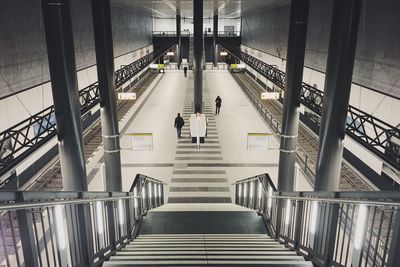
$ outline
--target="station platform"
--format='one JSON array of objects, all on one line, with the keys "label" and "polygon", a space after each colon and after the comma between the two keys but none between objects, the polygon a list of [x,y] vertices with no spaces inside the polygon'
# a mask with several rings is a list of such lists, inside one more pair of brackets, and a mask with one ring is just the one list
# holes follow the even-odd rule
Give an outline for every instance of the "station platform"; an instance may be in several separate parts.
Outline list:
[{"label": "station platform", "polygon": [[[192,144],[189,134],[189,117],[193,110],[193,76],[190,71],[186,79],[182,71],[176,70],[168,70],[163,74],[159,75],[152,83],[146,92],[120,122],[122,175],[123,175],[123,191],[128,191],[137,172],[164,181],[167,185],[166,189],[167,203],[228,203],[233,200],[234,192],[233,183],[238,180],[263,173],[269,173],[275,184],[277,183],[279,152],[277,139],[272,135],[269,141],[271,148],[263,150],[248,150],[247,141],[247,133],[272,133],[239,86],[227,70],[208,70],[203,72],[203,112],[208,120],[208,132],[204,143],[198,149],[196,144]],[[87,171],[89,178],[89,190],[103,190],[104,184],[102,176],[103,153],[101,145],[92,155],[87,167]],[[131,134],[145,133],[152,134],[152,149],[139,151],[132,149]],[[178,140],[174,123],[177,113],[181,113],[186,125],[182,128],[182,138]],[[303,174],[299,173],[296,186],[297,190],[306,191],[313,189]],[[222,99],[221,113],[215,116],[215,105],[214,100],[219,95]]]}]

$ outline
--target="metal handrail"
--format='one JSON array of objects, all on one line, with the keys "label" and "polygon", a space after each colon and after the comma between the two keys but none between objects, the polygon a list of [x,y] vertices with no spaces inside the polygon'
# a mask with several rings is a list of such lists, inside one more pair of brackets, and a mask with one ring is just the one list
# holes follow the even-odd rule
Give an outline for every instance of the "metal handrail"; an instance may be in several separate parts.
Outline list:
[{"label": "metal handrail", "polygon": [[80,204],[84,204],[96,201],[111,201],[128,199],[141,198],[140,194],[139,196],[127,195],[129,196],[107,197],[90,198],[84,199],[76,199],[58,200],[44,201],[28,203],[3,204],[0,204],[0,211],[10,210],[14,210],[27,209],[43,207],[61,205]]},{"label": "metal handrail", "polygon": [[235,182],[236,192],[235,200],[236,204],[257,210],[266,218],[267,228],[272,236],[311,260],[318,266],[359,266],[390,266],[395,266],[395,256],[400,250],[400,197],[399,191],[357,192],[281,192],[276,190],[272,181],[267,173]]},{"label": "metal handrail", "polygon": [[[4,191],[0,196],[0,250],[6,252],[0,255],[0,262],[5,262],[5,266],[23,266],[22,262],[29,263],[29,266],[69,266],[69,262],[74,266],[99,266],[119,249],[124,246],[135,237],[135,232],[139,227],[144,214],[149,210],[160,206],[164,204],[165,193],[164,182],[138,173],[136,186],[138,190],[134,190],[135,186],[131,187],[133,192],[56,192]],[[12,238],[3,234],[12,232]],[[140,192],[146,191],[146,195]]]}]

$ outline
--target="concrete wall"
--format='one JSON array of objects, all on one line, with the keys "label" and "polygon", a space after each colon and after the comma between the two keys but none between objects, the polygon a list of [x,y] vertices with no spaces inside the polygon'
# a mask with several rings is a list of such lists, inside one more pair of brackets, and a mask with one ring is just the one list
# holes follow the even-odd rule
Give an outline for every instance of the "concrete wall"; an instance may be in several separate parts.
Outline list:
[{"label": "concrete wall", "polygon": [[[0,15],[1,20],[0,27],[0,98],[10,95],[25,89],[37,86],[42,83],[46,83],[50,79],[49,75],[48,64],[40,0],[2,0],[1,4]],[[131,10],[115,6],[111,0],[112,8],[112,24],[114,48],[114,53],[116,57],[124,55],[143,47],[151,44],[152,21],[150,16],[141,10]],[[95,58],[91,6],[89,0],[71,0],[71,13],[73,25],[77,69],[81,70],[96,64]]]},{"label": "concrete wall", "polygon": [[[400,1],[394,0],[377,1],[373,0],[362,0],[362,6],[355,65],[352,82],[362,87],[375,90],[395,97],[400,98],[400,84],[398,76],[400,71],[400,36],[398,30],[400,26]],[[242,44],[270,54],[276,57],[285,59],[287,43],[290,9],[289,5],[268,10],[242,17]],[[333,0],[310,0],[310,6],[305,64],[309,68],[325,73]]]}]

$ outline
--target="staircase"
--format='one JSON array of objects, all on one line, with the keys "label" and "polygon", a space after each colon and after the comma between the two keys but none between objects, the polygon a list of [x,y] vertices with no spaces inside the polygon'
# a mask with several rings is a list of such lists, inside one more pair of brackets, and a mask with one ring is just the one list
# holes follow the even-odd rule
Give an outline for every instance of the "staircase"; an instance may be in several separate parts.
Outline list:
[{"label": "staircase", "polygon": [[208,204],[179,204],[167,204],[152,210],[144,217],[138,237],[132,241],[110,258],[111,259],[102,265],[106,267],[115,266],[312,266],[311,262],[306,261],[300,256],[269,236],[266,229],[264,221],[255,211],[233,204],[212,203]]},{"label": "staircase", "polygon": [[211,266],[312,266],[311,262],[306,262],[303,257],[290,250],[265,234],[162,234],[158,235],[141,235],[120,251],[102,266],[198,266],[202,265]]}]

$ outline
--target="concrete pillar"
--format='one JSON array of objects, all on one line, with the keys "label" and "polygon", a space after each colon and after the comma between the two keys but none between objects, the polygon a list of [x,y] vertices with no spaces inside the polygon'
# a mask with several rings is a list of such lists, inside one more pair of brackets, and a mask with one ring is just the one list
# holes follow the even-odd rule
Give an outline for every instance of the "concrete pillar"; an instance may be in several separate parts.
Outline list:
[{"label": "concrete pillar", "polygon": [[319,145],[317,165],[316,170],[315,191],[337,191],[339,188],[339,184],[343,151],[343,140],[345,136],[345,125],[349,101],[357,37],[361,5],[361,0],[335,0],[334,2],[328,53],[325,83],[320,131],[319,134]]},{"label": "concrete pillar", "polygon": [[77,78],[76,70],[75,55],[69,0],[42,0],[42,5],[44,26],[52,89],[57,129],[57,134],[63,185],[63,189],[67,191],[88,191],[83,144],[81,120]]},{"label": "concrete pillar", "polygon": [[214,15],[213,18],[213,39],[214,57],[214,66],[217,67],[218,59],[218,50],[217,46],[218,32],[218,15]]},{"label": "concrete pillar", "polygon": [[203,68],[202,64],[203,48],[203,0],[193,0],[194,24],[194,65],[193,69],[194,77],[194,106],[195,112],[202,112],[202,72]]},{"label": "concrete pillar", "polygon": [[180,15],[176,15],[176,23],[177,41],[177,51],[176,56],[178,69],[180,69],[181,61],[181,17]]},{"label": "concrete pillar", "polygon": [[281,134],[280,153],[278,179],[278,191],[293,191],[295,188],[294,180],[297,138],[298,132],[299,118],[300,96],[303,74],[305,52],[307,32],[307,27],[309,4],[309,0],[292,0],[291,5],[287,57],[285,92],[283,110],[283,114]]},{"label": "concrete pillar", "polygon": [[[57,133],[63,185],[64,191],[76,191],[83,192],[88,190],[83,144],[80,107],[79,100],[75,58],[75,53],[69,0],[42,0],[42,9],[51,81],[57,128]],[[77,235],[81,237],[75,244],[81,249],[80,255],[76,257],[76,261],[83,266],[89,266],[92,262],[90,255],[93,255],[92,239],[90,228],[90,217],[86,205],[76,205],[76,214],[72,215],[78,225]],[[19,220],[23,218],[19,212]]]},{"label": "concrete pillar", "polygon": [[92,12],[94,35],[98,78],[100,101],[100,109],[104,154],[106,185],[105,191],[122,191],[122,180],[121,170],[120,147],[117,111],[116,90],[115,86],[114,67],[113,42],[112,35],[111,19],[110,0],[92,0]]}]

